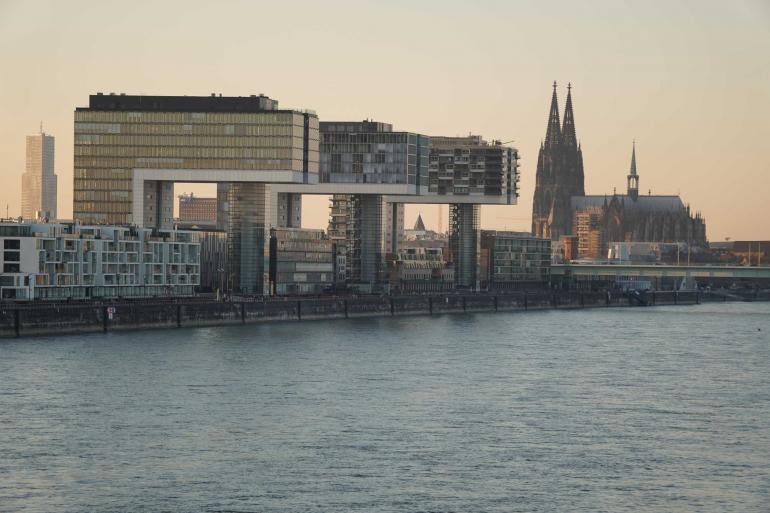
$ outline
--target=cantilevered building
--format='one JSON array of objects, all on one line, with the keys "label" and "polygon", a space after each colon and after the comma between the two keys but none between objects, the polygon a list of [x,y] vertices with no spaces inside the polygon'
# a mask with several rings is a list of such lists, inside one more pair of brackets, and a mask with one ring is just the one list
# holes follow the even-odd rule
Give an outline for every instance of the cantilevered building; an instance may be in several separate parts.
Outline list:
[{"label": "cantilevered building", "polygon": [[360,189],[361,194],[337,194],[333,196],[329,231],[331,237],[347,244],[347,265],[350,282],[376,285],[384,280],[384,258],[387,253],[398,254],[399,232],[403,231],[401,203],[450,203],[450,223],[451,249],[457,285],[466,288],[478,287],[479,215],[481,204],[515,204],[518,196],[518,151],[497,141],[487,142],[479,136],[459,137],[432,137],[406,132],[393,132],[391,124],[365,121],[321,123],[321,181],[335,184],[335,191]]},{"label": "cantilevered building", "polygon": [[41,131],[38,135],[26,136],[26,167],[25,172],[22,176],[22,218],[26,220],[34,220],[41,219],[54,220],[57,216],[57,177],[54,171],[55,142],[53,136],[44,133],[41,125]]},{"label": "cantilevered building", "polygon": [[454,277],[457,287],[478,288],[480,281],[478,258],[480,247],[480,205],[488,198],[504,198],[506,203],[513,204],[518,195],[518,153],[516,149],[506,146],[498,141],[487,142],[479,135],[470,135],[466,137],[431,137],[431,144],[429,176],[429,191],[442,196],[449,195],[456,197],[476,198],[475,203],[452,203],[449,212],[449,245],[455,271]]},{"label": "cantilevered building", "polygon": [[359,122],[321,122],[321,181],[327,183],[359,185],[365,194],[333,194],[329,230],[330,237],[346,248],[348,279],[351,284],[370,290],[385,281],[385,261],[387,253],[396,253],[399,241],[403,234],[404,204],[383,200],[383,194],[389,193],[418,195],[427,191],[429,139],[423,135],[406,132],[394,132],[390,124],[366,120]]},{"label": "cantilevered building", "polygon": [[[281,217],[285,224],[297,219],[298,201],[293,195],[278,193],[270,184],[313,184],[318,182],[318,119],[313,112],[278,109],[278,102],[265,96],[231,97],[146,96],[97,94],[90,96],[89,106],[75,110],[74,187],[74,218],[84,223],[128,225],[157,228],[170,227],[173,219],[173,182],[229,183],[226,192],[227,214],[228,246],[231,255],[241,255],[231,259],[230,280],[243,293],[261,293],[268,278],[265,259],[269,257],[269,228],[279,226]],[[218,195],[219,203],[225,202],[225,194]]]}]

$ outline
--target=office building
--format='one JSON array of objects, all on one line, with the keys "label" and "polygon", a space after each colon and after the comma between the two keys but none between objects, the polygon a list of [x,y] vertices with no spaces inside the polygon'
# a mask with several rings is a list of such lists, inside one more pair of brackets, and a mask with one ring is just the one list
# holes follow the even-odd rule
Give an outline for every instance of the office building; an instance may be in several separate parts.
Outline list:
[{"label": "office building", "polygon": [[155,230],[130,227],[90,226],[73,223],[0,223],[0,244],[3,248],[1,265],[0,288],[3,299],[27,300],[38,299],[74,299],[188,296],[193,294],[200,280],[200,246],[195,233],[175,230]]},{"label": "office building", "polygon": [[38,135],[26,136],[26,169],[22,176],[21,215],[23,219],[31,221],[40,220],[55,220],[57,216],[57,176],[54,171],[55,147],[55,140],[53,136],[44,133],[41,125],[41,131]]},{"label": "office building", "polygon": [[[245,294],[262,293],[266,282],[269,230],[281,225],[279,211],[286,222],[294,218],[300,202],[273,188],[272,184],[318,184],[318,118],[312,111],[280,110],[276,101],[262,95],[246,97],[224,97],[213,94],[209,97],[109,95],[90,95],[89,106],[75,110],[74,218],[85,223],[132,224],[142,227],[170,227],[173,220],[173,182],[203,182],[231,184],[218,190],[218,211],[227,211],[228,250],[232,256],[228,272],[235,288]],[[218,223],[222,228],[225,223],[223,218]]]},{"label": "office building", "polygon": [[[479,135],[470,135],[466,137],[431,137],[429,177],[429,191],[439,196],[449,196],[455,200],[450,200],[449,225],[450,253],[455,267],[455,283],[460,288],[476,290],[479,286],[479,227],[480,205],[488,200],[497,201],[503,197],[506,204],[513,204],[518,196],[518,151],[499,141],[487,142]],[[471,200],[456,204],[456,198]]]},{"label": "office building", "polygon": [[346,249],[347,283],[363,291],[374,291],[386,283],[386,256],[398,252],[398,243],[403,237],[404,208],[401,203],[384,201],[383,194],[417,195],[427,192],[427,178],[429,139],[423,135],[406,132],[394,132],[390,124],[366,120],[361,122],[320,122],[321,142],[320,182],[325,183],[361,185],[361,194],[333,194],[329,225],[329,236]]},{"label": "office building", "polygon": [[442,248],[429,248],[415,247],[403,249],[389,261],[390,291],[394,293],[420,293],[445,292],[454,289],[454,268],[445,262]]},{"label": "office building", "polygon": [[520,289],[546,286],[550,280],[551,258],[551,241],[547,239],[535,238],[528,232],[493,231],[483,230],[481,234],[481,262],[482,288],[493,290]]},{"label": "office building", "polygon": [[297,295],[320,294],[331,289],[334,283],[335,259],[333,243],[321,229],[279,228],[271,230],[270,251],[270,288],[273,295]]},{"label": "office building", "polygon": [[199,292],[217,292],[221,294],[230,294],[233,288],[233,284],[229,280],[228,268],[229,264],[229,257],[226,231],[221,230],[209,229],[195,231],[200,243],[201,264]]},{"label": "office building", "polygon": [[429,191],[440,196],[449,195],[457,197],[466,197],[478,199],[478,203],[484,203],[486,199],[494,199],[505,198],[507,204],[513,204],[518,194],[518,153],[516,149],[505,145],[499,141],[486,142],[480,135],[470,135],[466,137],[451,137],[431,136],[430,140],[431,144],[429,170]]},{"label": "office building", "polygon": [[217,198],[198,197],[191,193],[189,194],[183,194],[178,197],[179,221],[184,224],[211,226],[216,226],[217,222]]}]

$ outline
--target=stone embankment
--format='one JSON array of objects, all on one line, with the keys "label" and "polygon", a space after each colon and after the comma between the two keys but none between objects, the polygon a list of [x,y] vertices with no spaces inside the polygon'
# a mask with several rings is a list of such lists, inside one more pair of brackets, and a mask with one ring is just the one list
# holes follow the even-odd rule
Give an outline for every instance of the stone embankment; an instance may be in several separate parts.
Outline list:
[{"label": "stone embankment", "polygon": [[[145,329],[246,324],[273,321],[303,321],[308,320],[384,316],[419,315],[434,315],[447,313],[521,311],[552,309],[698,304],[703,301],[722,301],[739,299],[722,295],[693,292],[658,292],[642,294],[627,294],[600,292],[562,292],[538,291],[498,294],[448,294],[409,296],[378,296],[299,298],[275,298],[264,300],[225,302],[202,300],[45,303],[18,304],[6,303],[0,305],[0,337],[12,337]],[[770,299],[764,295],[757,294],[742,299],[751,300]]]}]

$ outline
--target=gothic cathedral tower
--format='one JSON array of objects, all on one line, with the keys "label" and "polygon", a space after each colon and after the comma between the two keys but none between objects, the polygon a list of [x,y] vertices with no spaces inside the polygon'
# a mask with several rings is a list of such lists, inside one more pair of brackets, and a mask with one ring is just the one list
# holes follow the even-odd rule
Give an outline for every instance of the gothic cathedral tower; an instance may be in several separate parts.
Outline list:
[{"label": "gothic cathedral tower", "polygon": [[576,136],[570,84],[568,90],[563,125],[560,123],[555,81],[545,140],[541,145],[538,157],[535,191],[533,201],[532,232],[534,236],[556,240],[565,235],[570,235],[572,230],[571,196],[585,196],[582,152]]}]

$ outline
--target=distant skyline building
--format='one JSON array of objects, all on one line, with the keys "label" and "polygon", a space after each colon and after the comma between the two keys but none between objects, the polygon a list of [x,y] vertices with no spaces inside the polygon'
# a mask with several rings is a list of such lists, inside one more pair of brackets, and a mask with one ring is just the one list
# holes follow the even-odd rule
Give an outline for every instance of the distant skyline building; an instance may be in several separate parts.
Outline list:
[{"label": "distant skyline building", "polygon": [[532,218],[532,234],[539,238],[549,238],[556,241],[563,236],[570,235],[572,231],[572,214],[570,204],[570,197],[585,195],[583,160],[581,146],[577,139],[572,102],[571,85],[569,83],[563,124],[561,124],[556,89],[557,85],[554,81],[550,110],[545,139],[541,144],[538,155]]},{"label": "distant skyline building", "polygon": [[560,124],[555,81],[545,139],[541,145],[538,158],[535,193],[533,199],[532,234],[540,238],[549,238],[555,242],[571,238],[568,244],[572,250],[576,242],[578,258],[606,258],[608,248],[612,243],[627,242],[682,242],[700,247],[706,245],[706,225],[699,212],[693,213],[678,195],[653,195],[649,189],[647,195],[640,194],[635,141],[632,148],[630,169],[626,177],[627,189],[625,194],[619,193],[586,196],[581,146],[576,136],[571,87],[569,83],[563,124]]},{"label": "distant skyline building", "polygon": [[178,197],[179,215],[180,222],[187,224],[210,225],[217,225],[217,197],[200,197],[196,196],[192,193],[189,194],[183,194]]},{"label": "distant skyline building", "polygon": [[57,216],[57,176],[54,169],[55,157],[55,137],[45,134],[41,122],[40,133],[26,137],[26,167],[22,177],[22,190],[21,213],[22,218],[26,220],[35,220],[42,219],[55,220]]},{"label": "distant skyline building", "polygon": [[634,242],[685,243],[689,245],[704,247],[707,241],[705,221],[699,212],[693,213],[678,195],[652,195],[650,190],[647,195],[639,195],[639,176],[634,142],[632,149],[630,169],[627,178],[627,194],[620,194],[615,191],[610,195],[591,195],[575,196],[571,198],[571,207],[574,221],[573,232],[579,239],[578,248],[579,258],[606,258],[609,247],[615,243],[626,242]]}]

